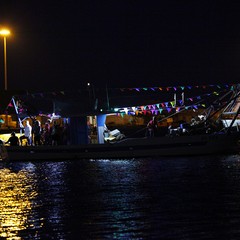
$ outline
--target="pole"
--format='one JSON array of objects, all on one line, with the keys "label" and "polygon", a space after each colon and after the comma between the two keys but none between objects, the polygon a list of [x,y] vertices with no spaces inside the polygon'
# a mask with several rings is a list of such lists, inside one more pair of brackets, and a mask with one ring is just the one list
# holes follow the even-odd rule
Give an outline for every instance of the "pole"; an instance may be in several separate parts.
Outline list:
[{"label": "pole", "polygon": [[180,105],[184,105],[184,92],[182,92],[182,104]]},{"label": "pole", "polygon": [[14,96],[11,100],[13,103],[14,107],[18,120],[20,128],[20,132],[22,135],[22,131],[23,127],[22,122],[19,116],[19,113],[17,105],[15,101]]},{"label": "pole", "polygon": [[106,83],[106,91],[107,105],[107,109],[108,111],[110,107],[109,102],[108,88]]},{"label": "pole", "polygon": [[4,38],[4,77],[5,87],[5,91],[7,91],[7,43],[5,35]]}]

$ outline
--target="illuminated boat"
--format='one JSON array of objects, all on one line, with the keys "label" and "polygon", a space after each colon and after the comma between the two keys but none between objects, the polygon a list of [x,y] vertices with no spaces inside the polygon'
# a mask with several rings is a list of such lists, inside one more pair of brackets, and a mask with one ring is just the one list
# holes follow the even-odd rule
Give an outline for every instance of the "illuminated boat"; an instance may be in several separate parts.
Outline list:
[{"label": "illuminated boat", "polygon": [[[230,154],[239,152],[239,138],[240,134],[238,125],[236,123],[240,111],[240,107],[237,105],[240,94],[239,87],[235,92],[231,91],[226,92],[221,98],[215,101],[215,105],[219,106],[220,100],[224,100],[216,111],[209,111],[202,124],[204,125],[204,131],[191,132],[182,134],[171,134],[155,137],[143,137],[133,138],[127,137],[117,141],[110,141],[105,144],[103,140],[104,126],[104,117],[102,112],[97,116],[98,120],[97,129],[99,138],[97,143],[86,144],[87,137],[86,130],[86,116],[72,116],[70,123],[72,126],[72,142],[70,145],[46,146],[7,147],[7,149],[10,161],[33,161],[52,160],[56,161],[76,159],[103,159],[126,158],[151,157],[168,156],[187,156],[213,154]],[[210,131],[206,127],[208,122],[212,121],[213,117],[217,115],[221,117],[223,114],[218,112],[233,112],[234,109],[234,113],[228,119],[228,125],[225,124],[222,129]],[[66,115],[70,116],[73,112],[69,110],[69,105],[73,107],[76,111],[79,101],[75,100],[74,103],[66,104],[65,109],[70,111]],[[62,110],[63,114],[64,104],[57,106],[55,101],[54,107]],[[209,101],[211,110],[213,101]],[[123,110],[127,112],[128,108]],[[228,95],[231,95],[229,100]],[[15,101],[13,105],[16,106]],[[113,132],[118,133],[118,131]]]}]

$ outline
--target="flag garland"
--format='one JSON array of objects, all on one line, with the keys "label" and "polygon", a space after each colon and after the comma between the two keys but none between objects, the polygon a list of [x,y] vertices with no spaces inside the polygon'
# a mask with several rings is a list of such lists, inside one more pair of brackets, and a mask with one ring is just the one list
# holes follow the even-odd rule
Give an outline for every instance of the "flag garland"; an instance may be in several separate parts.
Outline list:
[{"label": "flag garland", "polygon": [[[121,92],[128,91],[135,91],[140,93],[141,92],[149,91],[153,92],[182,92],[186,90],[199,89],[215,88],[222,89],[226,89],[233,90],[234,86],[236,86],[236,84],[223,84],[221,85],[217,84],[215,85],[212,84],[208,85],[200,85],[190,86],[192,85],[184,86],[165,86],[149,87],[125,88],[109,88],[109,90],[113,89],[114,90],[120,90]],[[69,91],[53,91],[49,92],[41,92],[28,94],[31,96],[34,98],[34,97],[39,96],[43,98],[44,97],[48,96],[67,95],[68,92],[71,92]],[[82,89],[78,89],[79,93],[82,93]]]},{"label": "flag garland", "polygon": [[[196,99],[198,102],[205,99],[206,97],[213,96],[217,96],[222,92],[218,92],[214,91],[214,92],[184,99],[192,104],[184,105],[183,107],[183,101],[181,100],[174,101],[164,102],[148,105],[139,106],[135,106],[120,108],[116,108],[115,107],[114,112],[119,113],[123,116],[124,114],[133,115],[137,115],[142,114],[144,115],[149,114],[154,115],[161,114],[164,110],[170,113],[174,111],[177,112],[184,109],[188,110],[193,109],[206,108],[206,104],[204,103],[194,103]],[[179,107],[178,105],[174,104],[179,104]]]},{"label": "flag garland", "polygon": [[[193,86],[176,86],[160,87],[162,86],[155,87],[133,88],[114,88],[118,90],[125,91],[129,90],[133,92],[143,92],[147,91],[156,92],[166,92],[172,94],[172,93],[176,94],[180,91],[183,95],[185,91],[190,91],[190,93],[193,88],[197,88],[198,90],[202,89],[206,90],[206,89],[210,88],[212,92],[198,96],[194,97],[187,98],[178,100],[174,98],[174,101],[162,102],[154,104],[142,106],[137,106],[121,108],[116,111],[125,114],[154,114],[152,115],[160,114],[164,111],[170,112],[173,111],[179,111],[184,108],[189,109],[193,108],[196,109],[199,107],[207,107],[203,104],[199,105],[194,104],[195,100],[202,101],[204,97],[209,96],[218,96],[220,91],[226,91],[233,90],[236,84],[225,84],[219,85],[207,85],[199,86],[201,85]],[[27,95],[33,98],[38,97],[43,98],[47,96],[53,97],[62,96],[67,96],[72,93],[69,91],[53,91],[55,92],[33,93]],[[190,102],[185,107],[185,100]],[[76,90],[81,94],[83,90]],[[20,107],[20,111],[22,110]]]},{"label": "flag garland", "polygon": [[130,91],[134,90],[138,92],[145,91],[164,91],[168,92],[173,91],[173,92],[182,91],[187,90],[185,89],[191,90],[195,88],[200,89],[215,88],[215,87],[219,89],[225,89],[233,87],[236,84],[226,84],[218,85],[220,84],[213,85],[215,84],[212,84],[208,85],[198,85],[190,86],[192,85],[184,86],[165,86],[149,87],[145,87],[139,88],[141,87],[133,88],[121,88],[121,91]]}]

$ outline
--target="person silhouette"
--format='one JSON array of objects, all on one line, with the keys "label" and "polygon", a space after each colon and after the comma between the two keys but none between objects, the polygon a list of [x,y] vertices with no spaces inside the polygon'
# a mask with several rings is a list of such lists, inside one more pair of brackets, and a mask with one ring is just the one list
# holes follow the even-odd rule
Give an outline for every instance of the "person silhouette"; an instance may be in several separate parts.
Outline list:
[{"label": "person silhouette", "polygon": [[21,147],[22,145],[22,143],[23,139],[27,139],[27,145],[30,145],[28,146],[32,145],[32,128],[28,120],[25,122],[24,131],[24,136],[23,134],[20,138]]},{"label": "person silhouette", "polygon": [[157,122],[155,117],[151,117],[153,118],[148,122],[146,129],[147,127],[146,132],[146,136],[149,137],[154,137],[157,129]]},{"label": "person silhouette", "polygon": [[7,144],[8,144],[9,142],[10,146],[19,146],[19,139],[16,135],[14,131],[13,133],[12,131],[11,136],[8,140],[8,141],[4,143]]}]

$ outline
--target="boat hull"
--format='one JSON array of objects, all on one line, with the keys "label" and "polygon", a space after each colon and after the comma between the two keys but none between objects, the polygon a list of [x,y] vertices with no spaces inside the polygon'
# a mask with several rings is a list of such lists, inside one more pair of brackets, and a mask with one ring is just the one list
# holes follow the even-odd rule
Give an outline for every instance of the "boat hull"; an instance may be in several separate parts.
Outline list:
[{"label": "boat hull", "polygon": [[19,147],[9,147],[7,148],[10,161],[21,161],[46,160],[54,160],[56,161],[76,159],[101,159],[132,158],[145,157],[168,156],[184,156],[203,155],[229,153],[239,153],[239,133],[235,133],[233,134],[216,134],[206,135],[178,136],[170,136],[147,138],[126,139],[115,143],[97,144],[62,146],[51,146]]}]

